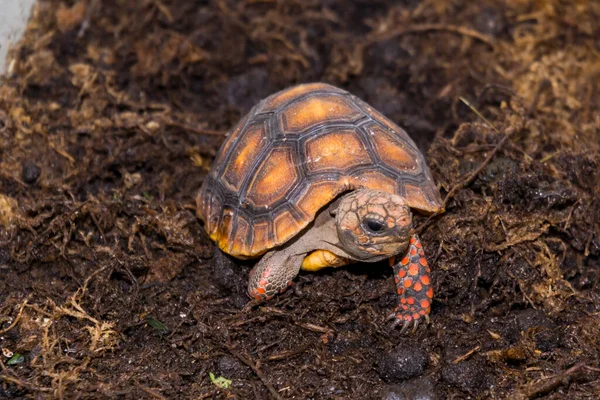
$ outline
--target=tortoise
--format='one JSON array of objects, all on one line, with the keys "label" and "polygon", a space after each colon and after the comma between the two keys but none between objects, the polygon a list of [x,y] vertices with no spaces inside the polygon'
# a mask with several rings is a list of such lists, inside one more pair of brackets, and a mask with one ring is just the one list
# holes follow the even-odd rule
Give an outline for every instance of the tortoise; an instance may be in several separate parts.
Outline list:
[{"label": "tortoise", "polygon": [[368,104],[346,90],[322,82],[313,82],[294,86],[275,93],[257,103],[229,132],[200,188],[196,201],[198,217],[203,221],[205,230],[221,251],[239,259],[261,258],[249,273],[248,296],[260,301],[267,300],[289,287],[300,270],[313,271],[328,267],[337,267],[356,262],[374,262],[390,259],[400,303],[390,318],[395,320],[394,325],[403,324],[403,332],[411,323],[416,328],[423,319],[428,321],[433,293],[429,275],[430,271],[421,243],[412,226],[412,210],[425,214],[441,212],[442,200],[423,156],[406,132]]}]

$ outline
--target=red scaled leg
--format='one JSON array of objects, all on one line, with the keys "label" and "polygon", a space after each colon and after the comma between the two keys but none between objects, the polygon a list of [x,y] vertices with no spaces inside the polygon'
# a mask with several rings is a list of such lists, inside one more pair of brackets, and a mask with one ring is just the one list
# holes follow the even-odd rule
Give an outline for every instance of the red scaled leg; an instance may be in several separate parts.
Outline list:
[{"label": "red scaled leg", "polygon": [[415,235],[411,237],[407,253],[401,260],[393,265],[394,271],[394,277],[399,297],[399,304],[395,311],[395,320],[394,325],[403,324],[402,333],[413,323],[415,331],[421,321],[429,321],[429,316],[433,295],[433,289],[431,285],[430,274],[430,270],[422,246],[418,237]]}]

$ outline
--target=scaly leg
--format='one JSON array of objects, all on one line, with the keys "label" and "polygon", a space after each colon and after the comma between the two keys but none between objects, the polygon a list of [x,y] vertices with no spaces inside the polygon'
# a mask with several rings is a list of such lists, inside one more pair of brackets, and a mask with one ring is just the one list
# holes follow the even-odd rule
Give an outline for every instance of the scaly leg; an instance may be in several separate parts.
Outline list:
[{"label": "scaly leg", "polygon": [[394,277],[397,288],[397,292],[400,298],[398,307],[395,310],[395,325],[403,323],[402,333],[406,330],[411,323],[414,323],[413,332],[424,318],[428,323],[433,294],[430,277],[430,270],[422,246],[418,237],[415,234],[410,240],[410,242],[407,253],[401,261],[397,262],[393,265],[394,271]]},{"label": "scaly leg", "polygon": [[255,300],[268,300],[278,293],[283,293],[288,287],[292,285],[292,281],[296,276],[299,273],[305,254],[295,255],[288,255],[287,251],[279,249],[266,253],[250,272],[248,286],[248,295]]}]

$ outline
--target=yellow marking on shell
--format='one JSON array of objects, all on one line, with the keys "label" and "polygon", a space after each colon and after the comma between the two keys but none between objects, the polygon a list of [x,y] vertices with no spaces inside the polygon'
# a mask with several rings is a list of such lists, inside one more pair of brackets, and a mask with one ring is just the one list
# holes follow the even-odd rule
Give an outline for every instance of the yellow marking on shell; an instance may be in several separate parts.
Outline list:
[{"label": "yellow marking on shell", "polygon": [[274,149],[266,158],[250,185],[247,193],[247,198],[255,207],[269,207],[285,196],[288,191],[293,185],[297,178],[297,172],[295,168],[292,156],[292,149],[288,147]]},{"label": "yellow marking on shell", "polygon": [[219,227],[216,231],[218,246],[222,249],[228,253],[230,252],[230,247],[232,244],[231,236],[233,225],[232,220],[233,216],[233,212],[230,210],[224,210],[221,221]]},{"label": "yellow marking on shell", "polygon": [[373,163],[365,147],[354,130],[344,131],[334,132],[319,136],[308,141],[306,146],[307,154],[306,166],[309,171],[316,172],[327,170],[332,170],[339,171],[350,167]]},{"label": "yellow marking on shell", "polygon": [[269,221],[265,221],[265,222],[254,224],[253,229],[254,236],[250,251],[251,255],[257,255],[272,247],[273,243],[269,239]]},{"label": "yellow marking on shell", "polygon": [[229,253],[232,254],[243,254],[249,251],[248,250],[249,243],[247,242],[248,231],[250,227],[248,223],[245,218],[238,214],[237,219],[237,227],[236,231],[235,236],[232,240],[232,242]]},{"label": "yellow marking on shell", "polygon": [[310,97],[293,104],[284,111],[281,115],[281,126],[283,132],[291,131],[296,132],[305,130],[316,125],[327,121],[340,120],[352,120],[356,119],[360,116],[360,112],[351,107],[342,97],[336,96],[324,96]]},{"label": "yellow marking on shell", "polygon": [[317,271],[324,268],[333,267],[337,267],[349,264],[351,261],[347,259],[340,257],[329,251],[325,250],[316,250],[309,254],[303,261],[301,269],[307,271]]}]

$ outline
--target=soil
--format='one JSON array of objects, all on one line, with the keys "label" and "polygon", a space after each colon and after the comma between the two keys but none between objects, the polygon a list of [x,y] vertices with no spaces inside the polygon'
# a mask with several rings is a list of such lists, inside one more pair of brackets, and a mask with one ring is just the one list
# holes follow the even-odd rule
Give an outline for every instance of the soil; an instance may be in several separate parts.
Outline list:
[{"label": "soil", "polygon": [[[107,0],[69,1],[47,0],[39,2],[22,42],[13,50],[0,89],[0,343],[0,398],[243,399],[504,399],[600,399],[600,41],[600,3],[595,1],[339,0],[309,1],[248,0],[244,1]],[[430,324],[404,335],[385,318],[396,305],[391,269],[383,265],[358,265],[316,273],[301,273],[290,290],[263,305],[246,307],[245,285],[252,261],[238,262],[216,253],[195,213],[194,198],[228,129],[261,98],[295,83],[323,80],[353,92],[406,129],[426,155],[447,207],[442,215],[414,217],[432,270],[435,295]]]}]

